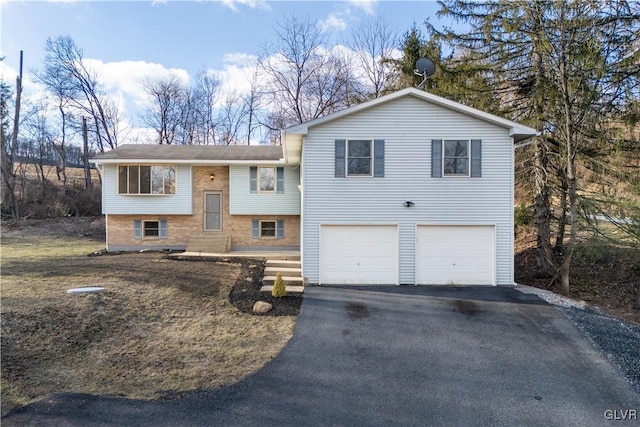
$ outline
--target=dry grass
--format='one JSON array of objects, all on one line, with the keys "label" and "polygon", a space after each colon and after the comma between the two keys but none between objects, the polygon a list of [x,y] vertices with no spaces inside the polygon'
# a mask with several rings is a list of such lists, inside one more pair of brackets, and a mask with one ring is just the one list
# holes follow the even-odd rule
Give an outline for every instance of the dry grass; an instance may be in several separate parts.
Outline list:
[{"label": "dry grass", "polygon": [[[2,256],[2,413],[51,393],[78,392],[146,399],[169,397],[181,392],[216,388],[231,384],[256,371],[277,354],[292,336],[295,317],[258,317],[241,313],[228,302],[229,292],[236,281],[245,279],[241,265],[209,261],[195,262],[170,260],[157,253],[144,253],[87,257],[88,253],[103,247],[102,243],[89,237],[40,235],[30,227],[15,230],[3,228]],[[87,295],[69,295],[66,289],[82,286],[104,286],[104,293]]]},{"label": "dry grass", "polygon": [[[582,232],[577,242],[570,269],[571,293],[567,296],[585,301],[591,308],[616,317],[623,321],[640,325],[640,310],[634,309],[634,304],[639,285],[640,269],[640,247],[616,245],[612,241]],[[515,282],[550,290],[562,294],[559,284],[550,284],[550,277],[540,276],[536,269],[536,234],[533,228],[523,228],[517,230],[515,242]]]}]

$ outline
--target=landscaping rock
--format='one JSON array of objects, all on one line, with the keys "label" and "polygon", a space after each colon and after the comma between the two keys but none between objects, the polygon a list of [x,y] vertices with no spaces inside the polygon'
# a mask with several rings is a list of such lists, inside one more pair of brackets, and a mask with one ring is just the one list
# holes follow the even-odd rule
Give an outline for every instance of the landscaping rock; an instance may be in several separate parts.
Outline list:
[{"label": "landscaping rock", "polygon": [[257,301],[254,305],[253,309],[254,313],[259,314],[263,314],[267,313],[273,308],[272,304],[269,303],[264,301]]}]

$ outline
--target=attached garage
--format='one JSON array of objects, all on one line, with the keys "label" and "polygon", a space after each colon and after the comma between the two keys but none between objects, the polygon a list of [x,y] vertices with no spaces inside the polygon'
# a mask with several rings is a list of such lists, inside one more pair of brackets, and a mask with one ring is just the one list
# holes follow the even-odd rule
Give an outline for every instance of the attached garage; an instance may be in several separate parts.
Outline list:
[{"label": "attached garage", "polygon": [[486,225],[453,226],[449,225],[421,225],[417,227],[416,240],[416,284],[455,285],[496,285],[496,271],[495,226]]},{"label": "attached garage", "polygon": [[398,284],[398,229],[396,225],[320,225],[320,284],[375,285],[393,285]]}]

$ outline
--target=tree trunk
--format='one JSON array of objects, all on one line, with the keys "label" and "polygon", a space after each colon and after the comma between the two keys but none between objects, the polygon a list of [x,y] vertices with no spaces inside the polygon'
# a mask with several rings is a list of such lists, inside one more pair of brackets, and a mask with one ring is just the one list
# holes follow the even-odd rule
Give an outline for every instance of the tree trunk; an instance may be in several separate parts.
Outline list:
[{"label": "tree trunk", "polygon": [[558,227],[556,235],[554,253],[562,255],[564,248],[564,240],[567,221],[567,208],[568,186],[566,175],[564,171],[560,171],[558,175],[561,181],[559,198],[560,200],[560,206],[558,220]]},{"label": "tree trunk", "polygon": [[536,262],[539,273],[550,276],[554,268],[553,254],[550,242],[550,219],[549,196],[549,189],[547,175],[547,162],[546,151],[542,137],[536,137],[534,142],[535,152],[534,162],[535,176],[535,189],[536,191],[534,203],[535,213],[535,222],[537,230],[537,243]]},{"label": "tree trunk", "polygon": [[568,163],[568,168],[567,172],[570,213],[569,225],[570,227],[570,235],[569,240],[563,253],[563,261],[560,270],[561,289],[566,294],[570,294],[570,283],[569,279],[570,267],[575,246],[577,234],[577,217],[578,213],[577,206],[577,189],[574,168],[573,148],[568,147],[568,151],[570,155]]}]

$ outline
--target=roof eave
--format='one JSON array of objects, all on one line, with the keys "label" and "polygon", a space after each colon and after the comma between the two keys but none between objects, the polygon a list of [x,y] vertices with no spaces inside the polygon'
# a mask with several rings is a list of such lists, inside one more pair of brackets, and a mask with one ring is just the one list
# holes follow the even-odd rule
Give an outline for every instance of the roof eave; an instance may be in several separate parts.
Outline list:
[{"label": "roof eave", "polygon": [[476,118],[509,129],[512,135],[522,135],[521,140],[536,135],[536,130],[512,121],[459,103],[415,88],[407,88],[388,95],[368,101],[363,103],[329,115],[290,127],[285,130],[287,134],[307,135],[310,127],[317,126],[376,106],[405,96],[412,96],[435,104]]},{"label": "roof eave", "polygon": [[121,164],[125,163],[148,164],[181,164],[204,165],[213,165],[222,166],[235,164],[242,165],[265,164],[285,164],[284,157],[277,160],[254,159],[250,160],[181,160],[159,159],[144,159],[124,158],[122,159],[90,159],[90,163],[97,164]]}]

